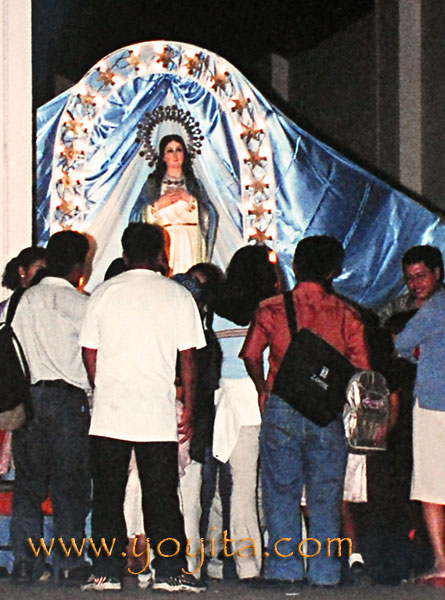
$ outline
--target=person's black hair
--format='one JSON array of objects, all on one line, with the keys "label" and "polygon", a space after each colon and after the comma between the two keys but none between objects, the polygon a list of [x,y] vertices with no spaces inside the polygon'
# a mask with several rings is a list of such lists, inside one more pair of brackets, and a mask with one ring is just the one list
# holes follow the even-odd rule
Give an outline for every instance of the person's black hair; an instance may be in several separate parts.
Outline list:
[{"label": "person's black hair", "polygon": [[219,315],[232,321],[241,326],[245,326],[249,324],[258,305],[261,301],[273,295],[277,292],[278,279],[276,265],[270,261],[271,250],[263,245],[250,245],[239,249],[233,256],[226,271],[226,277],[221,286],[215,302],[215,312]]},{"label": "person's black hair", "polygon": [[163,137],[160,142],[159,147],[159,155],[153,172],[153,176],[157,184],[161,184],[167,169],[164,159],[165,149],[168,144],[173,141],[180,143],[183,149],[184,154],[184,158],[182,166],[182,170],[186,183],[192,182],[196,182],[191,160],[185,142],[181,136],[175,134],[171,134]]},{"label": "person's black hair", "polygon": [[293,263],[298,281],[311,281],[323,284],[329,285],[332,280],[341,273],[344,255],[344,251],[342,245],[336,238],[323,235],[306,237],[298,243],[293,258]]},{"label": "person's black hair", "polygon": [[206,285],[207,284],[215,289],[224,278],[224,273],[221,268],[214,264],[205,262],[201,262],[194,265],[188,269],[187,274],[195,276],[200,274],[205,281]]},{"label": "person's black hair", "polygon": [[21,267],[26,270],[34,263],[39,260],[46,259],[46,252],[45,248],[38,246],[32,246],[24,249],[14,258],[9,261],[6,266],[2,278],[2,286],[7,288],[13,291],[20,287],[20,275],[17,268]]},{"label": "person's black hair", "polygon": [[220,267],[212,263],[201,262],[194,265],[187,271],[187,274],[199,279],[201,283],[201,294],[200,299],[201,311],[204,316],[203,320],[204,324],[207,329],[212,329],[213,318],[215,303],[219,289],[225,277],[224,273]]},{"label": "person's black hair", "polygon": [[214,302],[218,289],[225,277],[224,273],[221,268],[214,264],[202,262],[194,265],[186,272],[188,274],[198,278],[201,282],[202,287],[201,300],[202,302],[210,307],[213,307]]},{"label": "person's black hair", "polygon": [[89,248],[89,243],[87,237],[81,233],[70,230],[66,230],[54,234],[50,237],[47,247],[47,266],[48,274],[53,276],[64,277],[68,275],[76,265],[84,265]]},{"label": "person's black hair", "polygon": [[425,266],[432,272],[435,268],[439,268],[440,272],[440,281],[443,281],[444,269],[442,253],[437,247],[428,245],[418,245],[412,247],[405,252],[402,259],[402,268],[404,272],[407,266],[422,262],[424,262]]},{"label": "person's black hair", "polygon": [[130,267],[140,264],[151,267],[153,266],[159,254],[164,247],[164,234],[161,227],[153,224],[131,222],[124,231],[121,240],[123,251]]},{"label": "person's black hair", "polygon": [[104,281],[105,281],[126,271],[127,267],[122,257],[118,257],[111,262],[106,271],[104,277]]}]

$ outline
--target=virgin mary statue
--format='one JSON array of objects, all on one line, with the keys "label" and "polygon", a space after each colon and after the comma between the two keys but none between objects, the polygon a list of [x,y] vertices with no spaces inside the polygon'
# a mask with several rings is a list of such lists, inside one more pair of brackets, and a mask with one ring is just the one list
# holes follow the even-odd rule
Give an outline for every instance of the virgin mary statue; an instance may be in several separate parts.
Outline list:
[{"label": "virgin mary statue", "polygon": [[218,214],[199,179],[195,177],[190,156],[182,136],[171,134],[161,138],[155,169],[148,177],[130,216],[130,221],[140,221],[158,224],[164,227],[169,244],[169,262],[172,274],[186,272],[189,268],[197,263],[211,260],[217,230]]}]

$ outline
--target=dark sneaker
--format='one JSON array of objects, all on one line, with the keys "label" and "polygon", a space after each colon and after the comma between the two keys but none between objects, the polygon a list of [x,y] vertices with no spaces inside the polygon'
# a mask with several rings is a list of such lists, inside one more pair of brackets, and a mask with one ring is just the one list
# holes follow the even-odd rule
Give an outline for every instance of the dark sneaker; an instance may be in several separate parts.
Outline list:
[{"label": "dark sneaker", "polygon": [[67,569],[60,569],[59,577],[62,581],[70,583],[79,583],[86,580],[91,573],[92,568],[90,564],[86,563]]},{"label": "dark sneaker", "polygon": [[12,579],[15,584],[27,584],[31,583],[32,579],[33,571],[33,565],[25,561],[19,561],[14,565],[12,573]]},{"label": "dark sneaker", "polygon": [[104,576],[98,577],[91,575],[87,580],[85,584],[81,586],[81,591],[122,591],[122,583],[118,578],[114,577],[108,577]]},{"label": "dark sneaker", "polygon": [[190,575],[181,573],[180,575],[165,577],[156,577],[152,586],[153,590],[161,590],[171,592],[191,592],[198,593],[207,591],[207,587],[204,583]]},{"label": "dark sneaker", "polygon": [[38,582],[41,583],[45,583],[49,581],[53,578],[53,570],[51,565],[46,564],[43,572],[38,578]]}]

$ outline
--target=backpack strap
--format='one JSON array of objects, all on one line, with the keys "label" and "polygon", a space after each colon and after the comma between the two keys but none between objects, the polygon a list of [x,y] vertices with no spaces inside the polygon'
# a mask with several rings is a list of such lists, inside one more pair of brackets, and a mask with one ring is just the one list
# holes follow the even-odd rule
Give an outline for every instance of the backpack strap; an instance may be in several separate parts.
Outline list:
[{"label": "backpack strap", "polygon": [[15,348],[25,376],[28,382],[30,382],[30,372],[26,357],[20,342],[12,328],[12,322],[19,302],[23,294],[26,290],[23,288],[19,288],[14,291],[10,298],[5,321],[5,325],[10,327],[11,339]]},{"label": "backpack strap", "polygon": [[9,301],[5,322],[8,324],[11,324],[13,319],[19,302],[25,290],[24,288],[19,288],[14,291]]},{"label": "backpack strap", "polygon": [[297,332],[297,323],[292,291],[284,292],[283,296],[290,333],[292,338],[296,336]]}]

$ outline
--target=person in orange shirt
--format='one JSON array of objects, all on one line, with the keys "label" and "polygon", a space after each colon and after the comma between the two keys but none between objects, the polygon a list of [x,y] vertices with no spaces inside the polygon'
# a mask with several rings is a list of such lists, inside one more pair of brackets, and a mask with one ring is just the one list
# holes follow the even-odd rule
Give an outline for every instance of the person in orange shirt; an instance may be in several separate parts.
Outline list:
[{"label": "person in orange shirt", "polygon": [[[347,454],[347,448],[341,415],[324,427],[317,425],[292,408],[281,398],[271,392],[274,379],[289,344],[290,336],[283,298],[282,294],[266,300],[259,305],[240,354],[257,389],[260,408],[263,414],[260,442],[261,475],[263,488],[263,502],[269,539],[265,555],[265,579],[289,582],[301,581],[305,577],[302,554],[313,555],[308,560],[307,580],[311,585],[326,586],[338,585],[340,578],[340,564],[332,547],[328,558],[327,538],[339,538],[341,505]],[[293,266],[297,284],[292,293],[298,328],[306,328],[323,338],[345,356],[356,368],[369,369],[370,365],[363,324],[357,311],[350,305],[336,296],[332,288],[332,280],[340,274],[344,253],[341,243],[334,238],[326,236],[313,236],[300,241],[294,255]],[[305,484],[310,517],[308,537],[315,541],[309,542],[307,550],[302,550],[300,506],[302,490]],[[264,378],[263,352],[269,347],[269,371]]]}]

